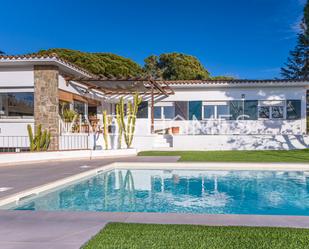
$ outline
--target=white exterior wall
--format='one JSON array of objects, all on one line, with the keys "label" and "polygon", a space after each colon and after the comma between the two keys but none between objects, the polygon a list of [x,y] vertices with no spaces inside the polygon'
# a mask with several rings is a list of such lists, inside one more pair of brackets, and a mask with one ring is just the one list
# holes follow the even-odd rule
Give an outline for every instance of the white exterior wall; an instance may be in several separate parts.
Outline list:
[{"label": "white exterior wall", "polygon": [[19,88],[28,87],[33,87],[34,85],[34,77],[33,66],[16,66],[12,67],[6,66],[8,67],[0,67],[0,86],[1,88],[6,87],[21,87]]},{"label": "white exterior wall", "polygon": [[[33,66],[9,66],[5,67],[0,67],[0,92],[34,92],[34,77]],[[21,136],[28,137],[27,128],[28,124],[34,125],[34,119],[0,119],[0,136]],[[7,145],[12,145],[13,141],[19,145],[25,143],[21,137],[18,141],[12,137],[10,141],[6,138],[2,138],[0,141],[0,146],[11,147]]]},{"label": "white exterior wall", "polygon": [[[192,121],[177,121],[155,120],[155,128],[156,130],[174,126],[180,127],[180,133],[185,134],[189,132],[194,134],[274,134],[291,134],[298,135],[306,133],[306,87],[270,87],[248,88],[206,88],[193,88],[174,89],[175,94],[168,97],[163,101],[218,101],[241,100],[242,95],[245,94],[245,100],[279,100],[298,99],[302,101],[302,109],[301,120],[246,120],[242,121],[224,120],[220,121],[216,120],[204,120],[200,122]],[[156,104],[160,106],[160,102]]]},{"label": "white exterior wall", "polygon": [[309,135],[195,135],[174,135],[173,138],[173,148],[176,150],[200,150],[198,151],[206,150],[210,151],[215,150],[281,150],[302,149],[309,148]]},{"label": "white exterior wall", "polygon": [[305,96],[307,90],[303,87],[267,87],[243,88],[239,87],[227,88],[194,88],[183,88],[181,89],[173,88],[176,93],[163,100],[166,101],[188,101],[201,100],[205,101],[230,100],[242,100],[241,95],[245,93],[245,100],[270,100],[293,99],[300,99]]}]

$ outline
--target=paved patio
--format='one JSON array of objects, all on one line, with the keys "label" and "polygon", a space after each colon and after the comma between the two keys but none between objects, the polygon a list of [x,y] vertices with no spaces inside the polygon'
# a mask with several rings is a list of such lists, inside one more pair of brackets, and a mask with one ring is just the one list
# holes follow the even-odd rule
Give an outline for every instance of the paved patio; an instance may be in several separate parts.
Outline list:
[{"label": "paved patio", "polygon": [[94,212],[58,212],[50,212],[12,211],[0,211],[0,249],[75,249],[79,248],[93,236],[99,232],[108,222],[150,223],[165,224],[182,224],[205,225],[224,225],[237,226],[241,225],[252,226],[269,226],[292,227],[298,227],[309,228],[309,217],[289,216],[274,216],[240,215],[226,215],[170,214],[148,213],[116,213]]}]

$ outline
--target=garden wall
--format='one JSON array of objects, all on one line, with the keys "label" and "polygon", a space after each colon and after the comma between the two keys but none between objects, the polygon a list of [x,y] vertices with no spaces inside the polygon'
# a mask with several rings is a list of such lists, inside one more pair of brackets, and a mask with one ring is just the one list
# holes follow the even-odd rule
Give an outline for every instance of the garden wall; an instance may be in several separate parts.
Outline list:
[{"label": "garden wall", "polygon": [[302,149],[309,148],[309,135],[177,135],[173,137],[173,148],[176,150],[281,150]]}]

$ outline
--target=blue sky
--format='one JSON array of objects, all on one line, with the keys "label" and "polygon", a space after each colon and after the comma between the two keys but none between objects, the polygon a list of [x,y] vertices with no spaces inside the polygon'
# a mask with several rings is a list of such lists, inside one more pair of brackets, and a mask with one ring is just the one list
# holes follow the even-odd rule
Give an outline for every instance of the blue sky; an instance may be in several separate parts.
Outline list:
[{"label": "blue sky", "polygon": [[279,77],[280,68],[286,60],[289,50],[295,46],[298,24],[301,18],[305,0],[177,0],[129,0],[125,1],[115,0],[110,1],[88,0],[52,0],[47,1],[37,0],[21,1],[2,0],[0,20],[0,49],[9,54],[22,54],[50,48],[69,48],[92,52],[110,52],[131,58],[141,64],[147,55],[171,52],[181,52],[197,56],[212,75],[229,75],[239,78],[257,79]]}]

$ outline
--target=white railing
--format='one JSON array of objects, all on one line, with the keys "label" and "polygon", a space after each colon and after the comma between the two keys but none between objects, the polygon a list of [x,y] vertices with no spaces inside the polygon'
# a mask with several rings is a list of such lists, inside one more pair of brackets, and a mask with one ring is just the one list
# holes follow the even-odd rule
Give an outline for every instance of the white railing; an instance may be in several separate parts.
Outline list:
[{"label": "white railing", "polygon": [[91,149],[90,136],[86,134],[74,134],[70,135],[63,135],[59,136],[59,150],[84,150]]},{"label": "white railing", "polygon": [[94,128],[89,120],[88,116],[79,115],[76,115],[71,122],[67,122],[60,117],[59,118],[59,128],[60,134],[64,134],[81,133],[88,133],[86,134],[92,133],[94,132]]},{"label": "white railing", "polygon": [[13,152],[17,151],[28,150],[30,145],[29,139],[28,136],[0,136],[0,152]]},{"label": "white railing", "polygon": [[[60,150],[86,150],[91,149],[91,136],[87,134],[73,134],[71,135],[62,135],[58,137],[59,149]],[[0,136],[0,152],[13,152],[30,151],[30,144],[29,137],[27,136]]]}]

